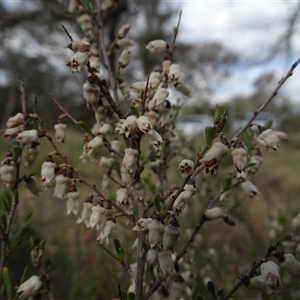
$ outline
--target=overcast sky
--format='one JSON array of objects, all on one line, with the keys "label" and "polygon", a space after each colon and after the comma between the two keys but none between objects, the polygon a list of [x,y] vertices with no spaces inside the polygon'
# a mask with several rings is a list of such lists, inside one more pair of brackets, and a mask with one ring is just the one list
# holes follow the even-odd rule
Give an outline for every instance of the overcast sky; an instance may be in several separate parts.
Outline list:
[{"label": "overcast sky", "polygon": [[[285,28],[286,21],[290,15],[298,5],[298,1],[258,1],[181,1],[183,10],[180,39],[188,41],[218,41],[230,49],[234,50],[246,56],[259,59],[264,57],[280,36]],[[232,77],[225,85],[220,88],[217,98],[221,101],[232,96],[235,93],[251,93],[251,84],[256,77],[267,71],[271,71],[278,75],[279,80],[286,73],[292,63],[300,57],[300,39],[298,30],[292,42],[292,52],[290,56],[281,56],[267,64],[258,65],[250,68],[243,68],[236,70]],[[293,77],[285,84],[284,91],[289,94],[291,99],[300,103],[300,70],[296,70]]]}]

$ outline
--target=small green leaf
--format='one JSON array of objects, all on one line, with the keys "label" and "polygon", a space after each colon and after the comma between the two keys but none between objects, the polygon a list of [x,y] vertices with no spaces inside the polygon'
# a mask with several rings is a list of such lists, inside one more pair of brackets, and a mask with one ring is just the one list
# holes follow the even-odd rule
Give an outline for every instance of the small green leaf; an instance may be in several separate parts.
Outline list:
[{"label": "small green leaf", "polygon": [[115,249],[119,259],[122,261],[124,261],[124,255],[125,257],[124,249],[121,245],[120,241],[118,239],[114,239],[114,243]]},{"label": "small green leaf", "polygon": [[120,260],[119,257],[118,257],[115,255],[107,248],[103,245],[99,243],[98,242],[98,246],[101,248],[108,254],[115,259],[119,261],[124,262]]},{"label": "small green leaf", "polygon": [[157,211],[160,212],[161,210],[160,200],[159,196],[155,196],[153,202],[154,205]]},{"label": "small green leaf", "polygon": [[253,137],[254,136],[253,131],[252,133],[251,131],[247,133],[244,139],[244,142],[247,148],[250,149],[251,149]]},{"label": "small green leaf", "polygon": [[223,179],[223,191],[227,191],[231,185],[232,182],[232,178],[228,177],[227,177]]},{"label": "small green leaf", "polygon": [[127,296],[127,292],[123,290],[122,293],[122,300],[128,300]]},{"label": "small green leaf", "polygon": [[86,132],[90,135],[92,135],[91,129],[89,127],[86,123],[82,121],[78,121],[77,124],[79,127],[80,127]]},{"label": "small green leaf", "polygon": [[129,293],[128,294],[127,299],[130,300],[135,300],[135,294],[131,292]]},{"label": "small green leaf", "polygon": [[208,281],[207,284],[207,288],[210,293],[214,299],[216,299],[215,288],[215,286],[213,282],[212,281]]},{"label": "small green leaf", "polygon": [[173,30],[173,34],[176,35],[177,35],[179,31],[178,32],[178,27],[174,27]]},{"label": "small green leaf", "polygon": [[218,104],[216,104],[216,107],[213,120],[214,124],[217,124],[219,121],[221,117],[221,106]]},{"label": "small green leaf", "polygon": [[113,161],[112,168],[112,169],[116,171],[119,177],[121,177],[121,173],[120,168],[121,170],[120,165],[120,163],[116,161]]},{"label": "small green leaf", "polygon": [[0,209],[4,210],[5,211],[9,212],[11,207],[12,199],[10,190],[6,188],[0,195]]},{"label": "small green leaf", "polygon": [[107,54],[110,55],[112,54],[115,48],[115,44],[113,43],[112,43],[109,48]]},{"label": "small green leaf", "polygon": [[156,278],[154,270],[154,266],[152,265],[150,265],[148,271],[149,269],[149,274],[153,282],[156,282]]},{"label": "small green leaf", "polygon": [[43,240],[39,243],[39,246],[41,249],[44,254],[46,243],[46,242],[47,241]]},{"label": "small green leaf", "polygon": [[24,270],[21,277],[20,284],[22,284],[25,280],[28,267],[27,265],[24,269]]},{"label": "small green leaf", "polygon": [[32,217],[33,214],[31,212],[21,224],[19,228],[15,234],[14,235],[12,239],[11,248],[14,249],[22,240],[25,235],[26,234],[27,234]]},{"label": "small green leaf", "polygon": [[10,277],[9,270],[7,267],[3,267],[2,272],[3,279],[4,283],[7,296],[8,299],[12,299],[12,288],[11,281]]},{"label": "small green leaf", "polygon": [[273,120],[271,119],[270,119],[266,121],[264,125],[265,128],[267,129],[271,128],[273,124]]},{"label": "small green leaf", "polygon": [[22,153],[22,148],[20,146],[16,145],[12,147],[12,155],[14,162],[17,162]]},{"label": "small green leaf", "polygon": [[214,130],[211,126],[207,126],[205,129],[206,142],[208,147],[210,147],[212,144],[213,138],[214,140],[214,134],[215,136]]},{"label": "small green leaf", "polygon": [[138,110],[133,106],[131,106],[130,109],[132,114],[138,118],[140,115]]}]

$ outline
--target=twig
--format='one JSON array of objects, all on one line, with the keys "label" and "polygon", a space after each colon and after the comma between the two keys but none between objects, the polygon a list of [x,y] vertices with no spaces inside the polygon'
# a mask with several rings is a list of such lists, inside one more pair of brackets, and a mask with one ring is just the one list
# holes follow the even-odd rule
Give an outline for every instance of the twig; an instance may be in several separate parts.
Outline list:
[{"label": "twig", "polygon": [[252,277],[257,269],[265,262],[266,262],[268,258],[272,256],[273,252],[276,251],[276,250],[280,243],[275,244],[277,245],[272,246],[271,245],[265,254],[258,262],[254,262],[254,263],[251,269],[244,275],[240,276],[236,282],[235,283],[233,287],[226,295],[222,297],[218,297],[217,300],[224,300],[228,299],[231,295],[233,295],[236,290],[241,286],[242,286],[244,282]]},{"label": "twig", "polygon": [[65,32],[69,38],[72,43],[73,39],[63,24],[62,25],[62,26]]},{"label": "twig", "polygon": [[300,59],[298,59],[290,68],[286,74],[278,83],[278,84],[269,97],[259,108],[258,110],[253,113],[253,115],[246,125],[235,134],[233,138],[238,137],[251,126],[252,123],[257,116],[272,100],[277,94],[280,89],[283,85],[293,74],[293,72],[296,68],[300,62]]},{"label": "twig", "polygon": [[22,113],[25,117],[26,113],[26,105],[27,99],[25,89],[25,87],[23,82],[20,78],[20,84],[21,100]]},{"label": "twig", "polygon": [[182,9],[179,14],[178,21],[176,28],[174,31],[174,36],[172,44],[172,47],[170,51],[170,60],[172,61],[175,49],[176,49],[176,41],[179,31],[180,21],[181,23]]}]

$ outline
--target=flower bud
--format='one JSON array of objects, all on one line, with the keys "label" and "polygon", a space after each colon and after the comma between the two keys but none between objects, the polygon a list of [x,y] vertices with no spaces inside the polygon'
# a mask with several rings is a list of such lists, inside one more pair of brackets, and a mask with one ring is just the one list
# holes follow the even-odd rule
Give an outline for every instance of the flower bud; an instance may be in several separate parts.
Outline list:
[{"label": "flower bud", "polygon": [[266,284],[262,276],[263,275],[258,275],[260,276],[255,276],[251,278],[243,284],[249,289],[256,289],[261,291],[265,293],[269,292]]},{"label": "flower bud", "polygon": [[147,252],[146,259],[147,263],[151,265],[152,263],[152,265],[156,262],[158,255],[158,251],[156,249],[150,248]]},{"label": "flower bud", "polygon": [[274,150],[278,149],[280,147],[279,142],[279,138],[275,132],[271,129],[266,129],[268,130],[263,131],[257,138],[258,143],[263,146],[267,149],[271,148]]},{"label": "flower bud", "polygon": [[79,201],[80,193],[76,191],[76,188],[74,184],[73,188],[74,187],[72,191],[71,187],[72,189],[72,185],[69,190],[69,191],[66,196],[67,200],[66,203],[67,211],[67,215],[69,215],[72,211],[74,215],[77,215],[78,213],[79,205]]},{"label": "flower bud", "polygon": [[149,243],[151,248],[153,248],[157,245],[160,245],[162,240],[164,230],[164,226],[161,222],[157,220],[153,220],[148,226],[149,234],[148,232]]},{"label": "flower bud", "polygon": [[101,136],[96,136],[86,144],[84,148],[85,148],[85,152],[86,151],[89,158],[92,162],[97,161],[101,158],[101,149],[104,144],[103,139]]},{"label": "flower bud", "polygon": [[68,48],[71,49],[74,53],[81,52],[89,52],[90,48],[90,44],[84,41],[74,41],[74,40],[64,48]]},{"label": "flower bud", "polygon": [[63,171],[55,177],[55,188],[54,192],[53,197],[62,198],[66,198],[66,195],[69,189],[71,183],[71,179],[64,174],[64,171]]},{"label": "flower bud", "polygon": [[122,166],[120,173],[121,171],[121,177],[122,183],[126,185],[126,186],[130,186],[133,182],[133,173],[132,173],[127,169],[123,167]]},{"label": "flower bud", "polygon": [[66,133],[67,125],[62,123],[59,123],[54,125],[55,133],[55,137],[58,142],[60,142],[65,143],[66,139]]},{"label": "flower bud", "polygon": [[164,53],[167,49],[168,46],[166,41],[162,40],[152,40],[154,41],[150,41],[145,48],[150,52],[153,53]]},{"label": "flower bud", "polygon": [[93,26],[91,22],[92,21],[91,17],[87,14],[83,14],[77,18],[77,21],[81,28],[84,32],[86,35],[92,34]]},{"label": "flower bud", "polygon": [[124,98],[128,98],[129,96],[130,91],[129,88],[128,84],[124,81],[120,81],[118,86]]},{"label": "flower bud", "polygon": [[6,127],[8,128],[17,127],[24,124],[25,121],[24,118],[23,114],[19,113],[16,114],[16,115],[8,119],[7,124],[6,122]]},{"label": "flower bud", "polygon": [[204,214],[204,215],[208,220],[212,220],[224,217],[225,215],[226,217],[225,209],[222,207],[214,207],[216,208],[207,209]]},{"label": "flower bud", "polygon": [[153,219],[151,218],[142,218],[138,220],[132,230],[135,231],[147,231],[148,229],[149,223],[150,225],[153,221]]},{"label": "flower bud", "polygon": [[152,109],[155,107],[160,106],[166,99],[169,95],[169,91],[165,88],[158,88],[156,92],[151,100],[148,104],[149,108]]},{"label": "flower bud", "polygon": [[[111,142],[111,148],[114,150],[118,152],[120,151],[121,143],[118,138],[119,137],[115,137]],[[116,155],[112,152],[111,153],[112,155]]]},{"label": "flower bud", "polygon": [[161,81],[162,77],[161,76],[161,72],[159,71],[154,71],[150,73],[148,84],[148,88],[152,89],[156,89],[159,85]]},{"label": "flower bud", "polygon": [[[95,114],[95,118],[97,123],[101,123],[105,122],[106,118],[106,108],[104,106],[100,106],[96,108],[94,108]],[[99,96],[98,97],[99,99]]]},{"label": "flower bud", "polygon": [[146,89],[147,83],[146,81],[141,81],[143,82],[136,82],[130,85],[130,90],[136,93],[140,93]]},{"label": "flower bud", "polygon": [[83,96],[87,103],[87,108],[92,108],[90,107],[97,108],[98,106],[99,99],[100,93],[100,87],[95,83],[87,81],[83,85]]},{"label": "flower bud", "polygon": [[87,64],[89,57],[89,52],[77,52],[70,58],[69,62],[66,63],[67,66],[71,68],[72,73],[81,71],[82,67]]},{"label": "flower bud", "polygon": [[258,190],[251,181],[246,181],[241,184],[241,187],[248,197],[252,197],[251,198],[257,195],[258,193],[259,195],[259,191]]},{"label": "flower bud", "polygon": [[162,251],[164,252],[159,252],[158,255],[159,265],[164,277],[166,277],[168,274],[172,276],[176,274],[176,272],[174,268],[174,263],[171,256],[171,252],[169,251]]},{"label": "flower bud", "polygon": [[38,138],[38,131],[34,129],[32,130],[26,130],[18,134],[19,135],[15,138],[20,141],[24,144],[33,142],[37,142]]},{"label": "flower bud", "polygon": [[283,252],[281,253],[277,253],[274,255],[278,258],[280,266],[280,267],[288,273],[295,279],[299,281],[300,279],[300,263],[295,257],[293,254],[287,253],[287,254]]},{"label": "flower bud", "polygon": [[3,182],[3,185],[7,187],[13,186],[16,180],[17,170],[14,162],[12,161],[10,161],[7,165],[6,163],[0,166],[0,177]]},{"label": "flower bud", "polygon": [[168,225],[164,227],[163,242],[163,246],[164,250],[168,250],[173,251],[174,248],[177,242],[178,238],[181,233],[181,232],[179,228],[179,224],[177,220],[175,219],[173,219]]},{"label": "flower bud", "polygon": [[84,220],[84,222],[87,228],[90,222],[90,218],[92,211],[93,204],[91,203],[92,199],[92,196],[91,196],[87,198],[83,204],[82,207],[81,215],[79,217],[76,222],[78,224],[82,223]]},{"label": "flower bud", "polygon": [[146,134],[152,134],[153,130],[152,131],[152,126],[149,120],[146,116],[140,116],[137,120],[136,122],[139,129],[141,131]]},{"label": "flower bud", "polygon": [[99,73],[100,71],[100,60],[99,56],[94,56],[94,55],[90,57],[89,58],[89,62],[91,69],[95,72]]},{"label": "flower bud", "polygon": [[28,145],[25,149],[25,158],[24,156],[25,166],[33,165],[32,164],[36,161],[37,155],[38,155],[40,151],[39,144],[38,142],[33,142],[29,144]]},{"label": "flower bud", "polygon": [[128,189],[124,187],[119,187],[116,192],[117,200],[116,200],[118,204],[123,205],[127,204],[128,202]]},{"label": "flower bud", "polygon": [[132,57],[132,52],[130,48],[128,47],[126,47],[122,52],[119,58],[119,68],[122,69],[129,65],[131,61]]},{"label": "flower bud", "polygon": [[192,160],[184,159],[184,161],[183,159],[179,165],[178,169],[181,174],[183,178],[187,177],[187,176],[192,174],[194,170],[194,162]]},{"label": "flower bud", "polygon": [[184,95],[190,98],[193,96],[193,92],[191,88],[186,84],[182,82],[179,82],[174,85],[177,91],[178,91]]},{"label": "flower bud", "polygon": [[128,33],[131,27],[131,25],[129,24],[126,24],[122,25],[118,32],[118,37],[119,39],[123,39]]},{"label": "flower bud", "polygon": [[108,243],[109,245],[109,236],[116,228],[116,220],[114,219],[110,219],[109,221],[108,219],[104,227],[100,233],[100,234],[97,239],[101,244],[105,241],[107,245]]},{"label": "flower bud", "polygon": [[35,275],[32,275],[27,281],[23,282],[20,286],[16,287],[17,289],[16,293],[19,294],[19,298],[22,299],[24,299],[31,296],[32,295],[37,291],[39,290],[42,285],[42,281],[40,280],[39,276]]},{"label": "flower bud", "polygon": [[92,228],[96,226],[97,230],[102,230],[104,227],[106,222],[105,215],[106,210],[102,205],[102,203],[98,204],[92,207],[92,210],[88,227]]},{"label": "flower bud", "polygon": [[166,75],[168,75],[170,66],[171,66],[172,62],[169,60],[164,60],[162,64],[163,72],[164,77]]},{"label": "flower bud", "polygon": [[[185,207],[187,203],[195,193],[196,191],[194,184],[186,184],[184,189],[185,190],[181,192],[175,201],[173,205],[173,207],[177,213],[181,212]],[[172,197],[173,195],[170,196],[171,200],[173,199]],[[176,193],[176,192],[177,191],[173,192]]]},{"label": "flower bud", "polygon": [[144,114],[149,120],[150,124],[154,127],[156,126],[160,118],[160,114],[152,110],[148,110],[150,111],[146,111]]},{"label": "flower bud", "polygon": [[116,42],[116,46],[121,49],[125,49],[125,48],[133,45],[133,40],[126,38],[122,39],[118,39]]},{"label": "flower bud", "polygon": [[169,100],[165,100],[164,105],[160,112],[160,118],[157,124],[156,124],[159,128],[163,127],[171,120],[172,112],[171,105]]},{"label": "flower bud", "polygon": [[153,146],[155,150],[160,150],[162,149],[163,141],[162,137],[154,130],[153,129],[152,134],[149,134],[145,135],[145,139]]}]

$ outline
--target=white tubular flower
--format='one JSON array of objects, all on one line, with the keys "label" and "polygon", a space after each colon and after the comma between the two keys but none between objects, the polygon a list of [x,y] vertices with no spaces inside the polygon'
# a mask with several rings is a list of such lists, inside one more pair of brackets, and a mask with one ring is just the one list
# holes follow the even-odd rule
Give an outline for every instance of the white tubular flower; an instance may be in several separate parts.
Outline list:
[{"label": "white tubular flower", "polygon": [[106,210],[102,205],[98,204],[92,207],[92,211],[90,217],[90,219],[88,227],[92,228],[96,226],[97,230],[103,229],[105,225],[106,221],[105,216]]},{"label": "white tubular flower", "polygon": [[92,21],[91,17],[87,14],[83,14],[76,19],[81,28],[84,32],[86,34],[92,34],[93,26],[91,21]]},{"label": "white tubular flower", "polygon": [[295,279],[299,281],[300,279],[300,262],[296,259],[294,255],[289,253],[285,254],[286,253],[280,253],[278,256],[276,255],[279,261],[280,267],[288,273]]},{"label": "white tubular flower", "polygon": [[134,172],[136,169],[136,163],[138,158],[139,152],[137,149],[130,148],[126,148],[125,150],[125,154],[122,163],[122,168],[126,169],[127,170],[131,173],[135,173]]},{"label": "white tubular flower", "polygon": [[111,168],[114,160],[113,158],[103,157],[101,157],[99,161],[99,165],[107,168]]},{"label": "white tubular flower", "polygon": [[147,231],[148,229],[149,223],[150,225],[153,221],[153,219],[151,218],[143,218],[139,219],[136,223],[136,227],[135,225],[132,230],[135,231]]},{"label": "white tubular flower", "polygon": [[101,157],[101,149],[104,144],[103,142],[103,138],[100,136],[96,136],[85,145],[85,149],[90,160],[93,162],[96,160],[99,160]]},{"label": "white tubular flower", "polygon": [[24,144],[33,142],[37,142],[38,138],[38,131],[34,129],[30,130],[26,130],[18,134],[19,135],[15,138]]},{"label": "white tubular flower", "polygon": [[66,203],[67,211],[67,215],[69,215],[72,211],[74,215],[76,215],[78,214],[79,204],[80,193],[75,190],[76,191],[69,191],[66,196],[67,200]]},{"label": "white tubular flower", "polygon": [[155,107],[159,106],[164,103],[164,102],[169,95],[169,91],[165,88],[158,88],[156,91],[156,92],[151,100],[148,104],[149,108],[151,109]]},{"label": "white tubular flower", "polygon": [[118,123],[114,124],[116,125],[115,130],[120,132],[119,133],[119,134],[123,134],[124,133],[126,137],[128,137],[130,133],[134,133],[137,128],[137,122],[136,124],[137,118],[137,117],[133,115],[131,115],[124,120],[124,119],[119,119]]},{"label": "white tubular flower", "polygon": [[150,247],[153,248],[157,245],[160,245],[162,241],[164,226],[161,222],[157,220],[153,220],[148,226],[149,233],[148,235]]},{"label": "white tubular flower", "polygon": [[[97,123],[101,123],[105,122],[106,118],[106,108],[104,106],[100,106],[96,108],[94,108],[95,114],[95,118]],[[100,89],[99,90],[100,92]]]},{"label": "white tubular flower", "polygon": [[164,227],[163,242],[163,249],[173,251],[174,248],[177,242],[178,238],[181,233],[181,232],[179,228],[179,224],[177,220],[175,219],[173,219],[168,225]]},{"label": "white tubular flower", "polygon": [[156,150],[160,150],[162,149],[163,141],[162,137],[154,130],[153,130],[152,134],[149,134],[145,135],[145,137],[146,141],[150,143],[154,148]]},{"label": "white tubular flower", "polygon": [[93,126],[92,131],[92,132],[94,135],[101,134],[105,134],[105,135],[111,132],[112,132],[112,126],[108,123],[104,123],[101,125],[98,123],[97,123]]},{"label": "white tubular flower", "polygon": [[248,151],[241,147],[239,147],[234,149],[233,149],[231,153],[233,161],[234,164],[238,172],[240,172],[244,171],[247,164],[247,155]]},{"label": "white tubular flower", "polygon": [[149,77],[148,87],[151,89],[156,89],[159,85],[161,81],[162,77],[161,76],[161,72],[159,71],[155,71],[151,72],[151,73]]},{"label": "white tubular flower", "polygon": [[99,74],[100,70],[100,58],[98,56],[92,55],[94,56],[89,57],[89,61],[91,69],[95,72],[98,72]]},{"label": "white tubular flower", "polygon": [[58,174],[55,178],[55,188],[54,192],[53,197],[62,198],[66,198],[67,193],[69,189],[71,183],[71,179],[62,173],[63,174]]},{"label": "white tubular flower", "polygon": [[118,32],[118,37],[119,39],[123,39],[128,33],[131,27],[131,25],[127,23],[127,24],[122,25]]},{"label": "white tubular flower", "polygon": [[192,160],[184,159],[184,161],[183,159],[179,165],[178,169],[181,174],[183,178],[187,177],[187,176],[192,174],[194,170],[194,162]]},{"label": "white tubular flower", "polygon": [[268,262],[262,264],[261,267],[261,275],[267,286],[267,294],[270,295],[274,293],[274,294],[278,296],[281,295],[282,285],[280,274],[280,267],[272,261],[268,261]]},{"label": "white tubular flower", "polygon": [[121,54],[119,58],[119,68],[123,69],[124,68],[130,64],[132,57],[132,52],[130,48],[128,47],[126,47],[121,53]]},{"label": "white tubular flower", "polygon": [[223,158],[225,157],[228,151],[228,148],[221,142],[214,142],[209,150],[208,150],[200,161],[200,163],[204,162],[206,171],[209,172],[214,172]]},{"label": "white tubular flower", "polygon": [[146,134],[152,134],[153,130],[152,131],[152,126],[149,120],[146,116],[140,116],[137,120],[136,122],[139,129],[141,131]]},{"label": "white tubular flower", "polygon": [[263,146],[267,149],[271,148],[274,150],[278,149],[280,147],[279,142],[279,138],[277,134],[271,129],[266,129],[268,130],[263,131],[257,138],[258,143]]},{"label": "white tubular flower", "polygon": [[66,63],[67,66],[71,68],[72,73],[81,71],[82,67],[88,63],[89,56],[89,52],[77,52],[70,58],[69,62]]},{"label": "white tubular flower", "polygon": [[162,69],[163,75],[168,75],[170,66],[171,66],[172,62],[169,60],[164,60],[162,63]]},{"label": "white tubular flower", "polygon": [[263,161],[263,160],[262,156],[258,155],[254,155],[250,157],[249,165],[250,163],[251,165],[247,170],[246,169],[247,173],[253,174],[257,172],[259,168]]},{"label": "white tubular flower", "polygon": [[24,131],[24,125],[18,125],[20,126],[9,128],[7,128],[4,132],[4,138],[9,139],[11,139],[18,135],[20,132]]},{"label": "white tubular flower", "polygon": [[130,89],[131,91],[136,93],[140,93],[146,89],[147,83],[146,81],[141,81],[143,82],[136,82],[130,85]]},{"label": "white tubular flower", "polygon": [[119,80],[119,84],[118,86],[124,98],[128,98],[129,96],[130,91],[129,88],[128,84],[124,81]]},{"label": "white tubular flower", "polygon": [[118,39],[116,42],[116,46],[121,49],[123,49],[129,47],[133,45],[133,40],[126,38],[122,39]]},{"label": "white tubular flower", "polygon": [[133,173],[132,173],[128,170],[123,167],[122,166],[120,173],[121,171],[121,177],[122,183],[126,185],[126,186],[130,186],[133,182]]},{"label": "white tubular flower", "polygon": [[101,184],[101,190],[103,191],[107,190],[108,187],[110,182],[109,177],[105,174],[103,174]]},{"label": "white tubular flower", "polygon": [[8,164],[4,164],[0,166],[0,177],[2,181],[4,186],[8,187],[13,186],[16,180],[17,170],[14,162],[12,161]]},{"label": "white tubular flower", "polygon": [[24,117],[22,113],[17,113],[16,115],[8,119],[7,124],[6,122],[6,127],[9,128],[17,127],[24,124],[25,120],[24,121]]},{"label": "white tubular flower", "polygon": [[246,181],[241,184],[241,187],[248,197],[252,198],[253,197],[259,194],[260,193],[254,184],[250,181]]},{"label": "white tubular flower", "polygon": [[72,42],[65,47],[63,48],[68,48],[72,50],[74,53],[81,52],[88,52],[90,49],[90,44],[88,42],[82,41],[73,40]]},{"label": "white tubular flower", "polygon": [[268,293],[268,289],[267,285],[262,276],[263,275],[261,275],[250,278],[247,282],[244,283],[247,288],[250,289],[254,289],[259,290],[265,293]]},{"label": "white tubular flower", "polygon": [[40,276],[34,275],[24,282],[19,286],[15,288],[17,289],[16,293],[19,294],[19,299],[24,299],[31,296],[32,295],[39,290],[42,285],[42,282],[39,277]]},{"label": "white tubular flower", "polygon": [[168,46],[166,41],[162,40],[152,40],[154,41],[150,41],[145,48],[150,52],[153,53],[164,53],[167,49]]},{"label": "white tubular flower", "polygon": [[158,257],[159,265],[164,277],[166,277],[168,274],[172,276],[176,275],[176,272],[174,268],[174,263],[172,259],[171,252],[169,251],[158,252]]},{"label": "white tubular flower", "polygon": [[[120,151],[121,143],[118,138],[119,137],[115,137],[111,142],[111,148],[114,150],[118,152]],[[112,152],[111,153],[112,155],[116,155]]]},{"label": "white tubular flower", "polygon": [[157,125],[157,124],[160,118],[160,114],[159,114],[152,110],[144,112],[146,117],[147,117],[149,121],[153,128],[154,127]]},{"label": "white tubular flower", "polygon": [[82,208],[81,215],[79,217],[76,222],[78,224],[82,223],[84,220],[84,222],[87,228],[88,227],[90,222],[90,218],[92,211],[93,204],[91,202],[92,197],[90,197],[83,203]]},{"label": "white tubular flower", "polygon": [[34,177],[28,177],[30,178],[26,178],[25,181],[26,182],[25,185],[32,194],[36,196],[39,196],[40,188],[40,186],[38,180]]},{"label": "white tubular flower", "polygon": [[[192,184],[187,184],[184,189],[184,191],[180,193],[180,194],[175,201],[173,205],[173,207],[177,213],[181,212],[185,207],[187,203],[195,193],[196,191],[195,186]],[[171,198],[172,200],[172,196],[171,194]],[[176,191],[175,192],[176,194]]]},{"label": "white tubular flower", "polygon": [[25,164],[23,165],[27,166],[32,165],[36,160],[37,156],[39,153],[40,152],[39,143],[35,142],[30,143],[25,149],[25,156],[24,158]]},{"label": "white tubular flower", "polygon": [[178,275],[175,280],[172,284],[169,292],[169,296],[168,300],[180,300],[184,293],[186,287],[184,284],[184,279],[181,277],[183,276]]},{"label": "white tubular flower", "polygon": [[181,70],[181,69],[179,64],[174,64],[173,62],[169,68],[168,75],[170,83],[171,81],[174,84],[178,82],[180,76]]},{"label": "white tubular flower", "polygon": [[118,188],[116,192],[116,202],[121,205],[126,205],[128,202],[128,189],[126,187],[122,187],[122,186]]},{"label": "white tubular flower", "polygon": [[71,13],[76,13],[79,6],[79,4],[77,0],[69,0],[68,5],[67,11]]},{"label": "white tubular flower", "polygon": [[214,207],[216,208],[207,209],[204,214],[205,216],[208,220],[212,220],[224,217],[226,216],[226,210],[222,207]]},{"label": "white tubular flower", "polygon": [[83,96],[87,103],[87,108],[97,108],[99,100],[100,92],[100,88],[96,83],[88,82],[88,81],[83,84]]},{"label": "white tubular flower", "polygon": [[97,239],[97,240],[102,244],[105,240],[106,244],[109,244],[109,236],[116,228],[116,220],[114,219],[109,219],[111,220],[107,220],[105,225]]},{"label": "white tubular flower", "polygon": [[62,123],[59,123],[54,125],[55,133],[55,137],[58,142],[60,142],[65,143],[66,139],[66,135],[67,125]]},{"label": "white tubular flower", "polygon": [[152,249],[152,248],[148,250],[146,256],[146,260],[148,264],[154,264],[156,262],[158,254],[158,250],[154,249]]},{"label": "white tubular flower", "polygon": [[179,82],[174,85],[177,91],[178,91],[184,95],[190,98],[193,96],[193,92],[191,88],[186,84],[182,82]]},{"label": "white tubular flower", "polygon": [[170,121],[172,114],[171,104],[170,104],[169,100],[164,101],[165,107],[161,109],[160,114],[160,118],[157,124],[156,125],[161,128],[162,127],[164,126]]},{"label": "white tubular flower", "polygon": [[41,183],[43,188],[47,188],[54,184],[55,172],[56,165],[53,161],[49,160],[43,163],[41,169]]}]

